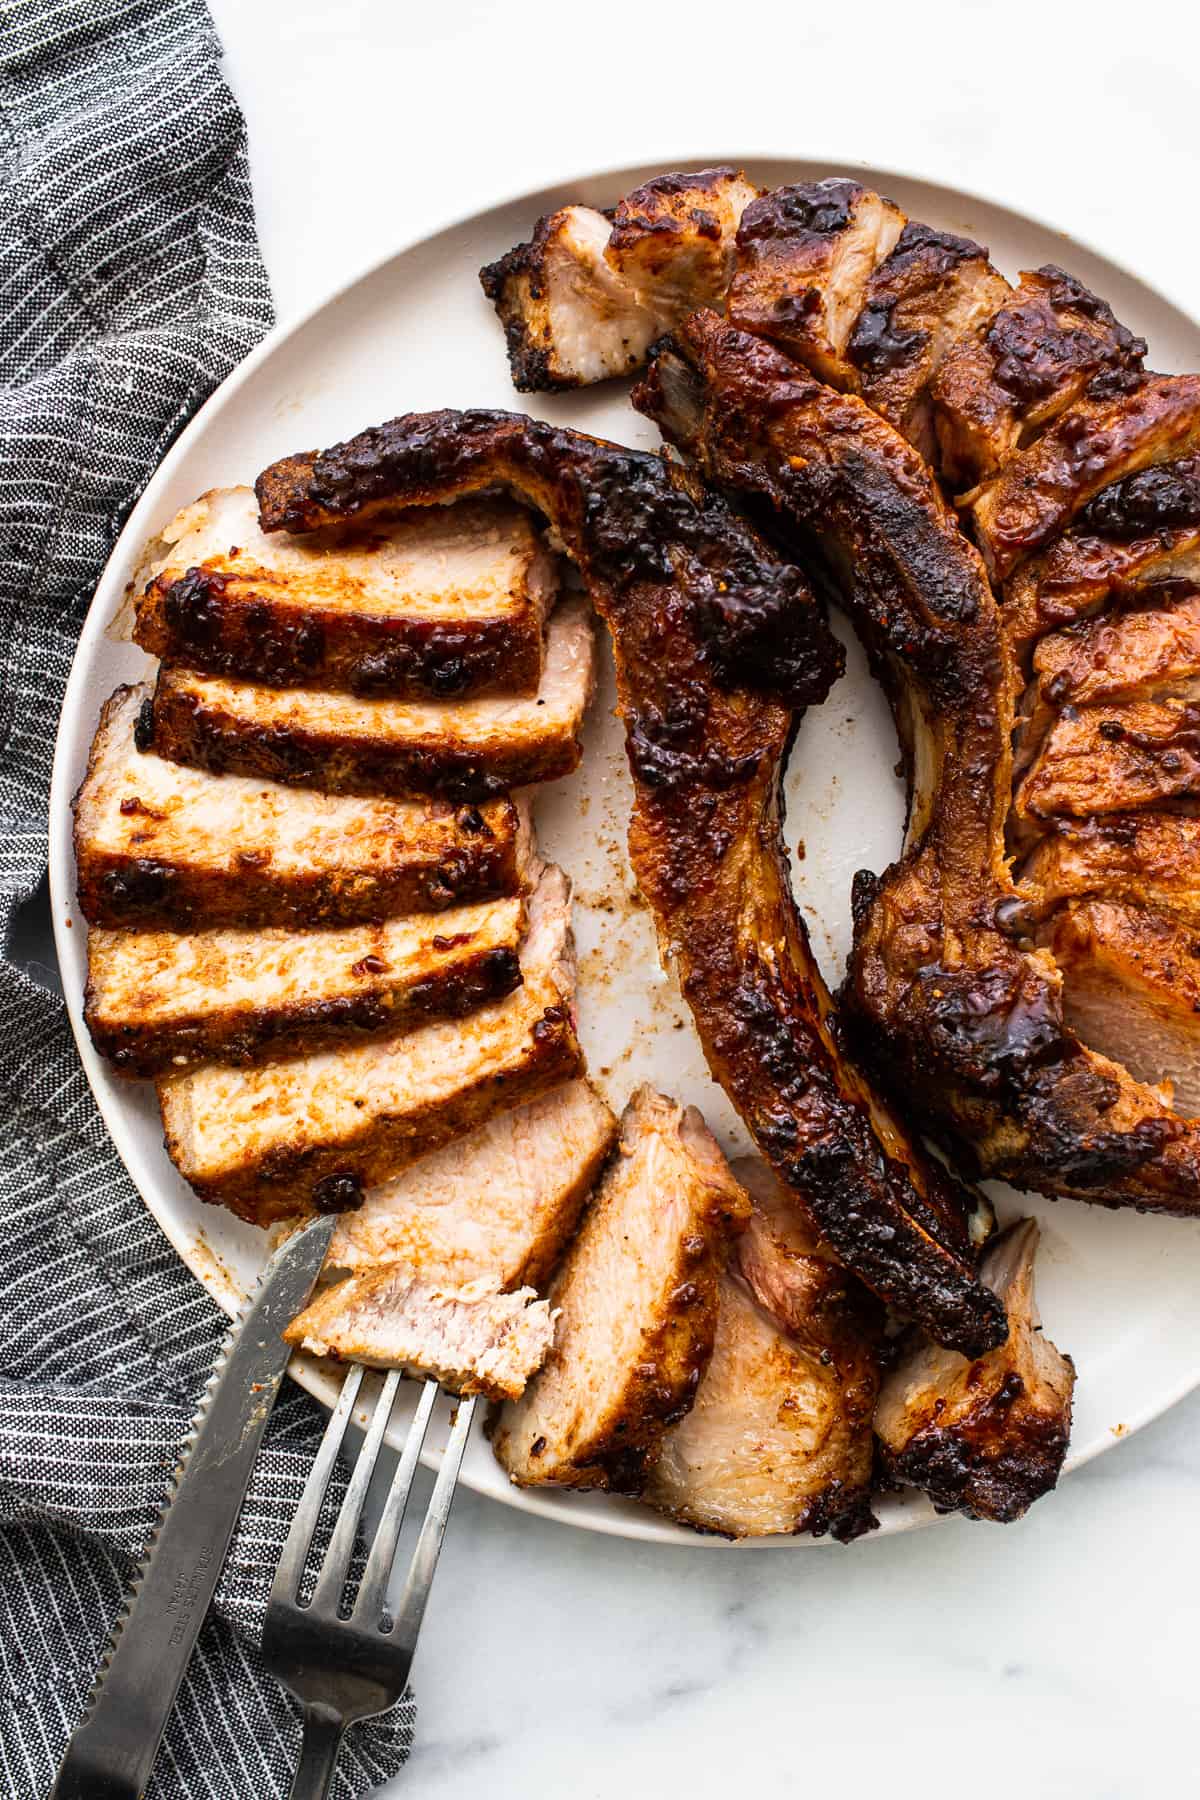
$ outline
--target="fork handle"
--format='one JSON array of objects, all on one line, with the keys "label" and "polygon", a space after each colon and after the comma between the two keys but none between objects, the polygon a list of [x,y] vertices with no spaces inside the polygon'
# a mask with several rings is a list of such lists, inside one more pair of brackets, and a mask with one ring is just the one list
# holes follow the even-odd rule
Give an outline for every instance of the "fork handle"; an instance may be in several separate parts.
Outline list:
[{"label": "fork handle", "polygon": [[345,1725],[339,1716],[321,1707],[306,1706],[303,1715],[303,1735],[300,1759],[293,1778],[289,1800],[325,1800],[329,1790]]}]

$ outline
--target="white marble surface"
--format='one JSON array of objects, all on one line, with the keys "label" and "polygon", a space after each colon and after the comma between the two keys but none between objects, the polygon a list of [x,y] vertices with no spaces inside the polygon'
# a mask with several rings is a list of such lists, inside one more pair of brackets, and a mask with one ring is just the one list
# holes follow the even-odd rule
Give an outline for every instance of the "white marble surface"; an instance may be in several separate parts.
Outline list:
[{"label": "white marble surface", "polygon": [[[954,1522],[904,1537],[786,1555],[653,1549],[543,1525],[465,1493],[459,1498],[415,1674],[420,1710],[417,1752],[391,1792],[452,1800],[587,1800],[603,1795],[812,1795],[1113,1800],[1195,1790],[1194,1645],[1200,1570],[1192,1529],[1200,1495],[1200,1397],[1074,1476],[1022,1524],[1003,1530]],[[1200,32],[1194,11],[1155,0],[1140,5],[982,4],[781,8],[611,0],[596,8],[469,0],[442,7],[392,0],[213,0],[233,84],[247,113],[262,238],[281,316],[296,312],[401,238],[496,198],[594,167],[760,151],[877,162],[956,182],[1072,225],[1172,292],[1195,289],[1196,77]]]}]

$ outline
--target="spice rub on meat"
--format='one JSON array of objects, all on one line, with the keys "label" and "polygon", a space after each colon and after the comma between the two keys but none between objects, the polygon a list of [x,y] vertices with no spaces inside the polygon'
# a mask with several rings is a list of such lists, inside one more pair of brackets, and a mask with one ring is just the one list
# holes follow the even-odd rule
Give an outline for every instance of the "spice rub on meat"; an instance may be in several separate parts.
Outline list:
[{"label": "spice rub on meat", "polygon": [[360,1208],[340,1213],[326,1263],[353,1272],[391,1261],[405,1262],[430,1281],[457,1287],[482,1275],[496,1275],[505,1289],[526,1283],[541,1288],[554,1270],[612,1146],[617,1124],[608,1106],[584,1079],[567,1083],[531,1103],[500,1112],[475,1131],[422,1158],[398,1176],[367,1192]]},{"label": "spice rub on meat", "polygon": [[158,755],[217,773],[230,772],[339,793],[386,794],[430,793],[442,798],[479,801],[516,787],[563,777],[579,766],[583,720],[594,688],[594,631],[585,602],[575,595],[558,606],[550,621],[541,683],[536,694],[419,701],[353,695],[320,688],[277,688],[170,666],[159,669],[148,736]]},{"label": "spice rub on meat", "polygon": [[1061,975],[1048,952],[1034,947],[1004,851],[1017,677],[984,571],[914,452],[858,399],[820,385],[765,343],[724,325],[714,314],[697,314],[661,345],[635,398],[710,477],[769,511],[775,527],[798,552],[823,559],[890,692],[913,788],[904,856],[880,879],[860,876],[855,893],[855,943],[845,995],[847,1027],[869,1067],[917,1116],[982,1172],[1053,1193],[1185,1214],[1200,1210],[1200,1134],[1171,1111],[1162,1094],[1082,1044],[1063,1019]]},{"label": "spice rub on meat", "polygon": [[839,667],[838,652],[799,570],[769,554],[758,537],[721,499],[666,462],[512,415],[443,413],[403,417],[319,456],[288,458],[264,472],[257,486],[265,529],[309,530],[403,504],[428,504],[498,485],[515,490],[548,516],[612,631],[636,806],[629,842],[634,871],[656,917],[664,954],[675,963],[712,1069],[742,1114],[762,1152],[837,1256],[874,1290],[947,1342],[978,1350],[997,1342],[1004,1329],[1001,1308],[974,1277],[975,1239],[984,1207],[913,1141],[842,1051],[826,992],[788,886],[779,834],[779,782],[798,707],[823,696]]},{"label": "spice rub on meat", "polygon": [[459,1020],[426,1022],[408,1031],[249,1069],[210,1064],[160,1077],[158,1089],[167,1149],[180,1172],[202,1199],[223,1204],[252,1223],[267,1224],[308,1210],[339,1211],[362,1205],[365,1188],[382,1183],[434,1149],[486,1122],[497,1113],[544,1094],[581,1073],[582,1059],[573,1018],[575,976],[568,883],[560,870],[549,866],[529,899],[529,930],[520,950],[522,986]]}]

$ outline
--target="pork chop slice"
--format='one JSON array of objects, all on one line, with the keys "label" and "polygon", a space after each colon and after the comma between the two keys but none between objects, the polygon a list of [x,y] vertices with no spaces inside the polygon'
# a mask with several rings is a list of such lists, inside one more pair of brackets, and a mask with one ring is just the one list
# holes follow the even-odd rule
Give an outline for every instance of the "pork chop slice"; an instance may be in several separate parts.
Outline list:
[{"label": "pork chop slice", "polygon": [[1100,896],[1161,913],[1200,930],[1200,818],[1184,814],[1148,812],[1103,814],[1079,821],[1060,817],[1035,844],[1020,870],[1020,886],[1036,910],[1046,913],[1071,900]]},{"label": "pork chop slice", "polygon": [[990,574],[999,582],[1007,581],[1022,561],[1065,530],[1104,489],[1138,472],[1189,457],[1200,449],[1200,375],[1149,376],[1137,388],[1114,398],[1084,399],[1056,419],[1034,443],[1010,456],[998,473],[963,498]]},{"label": "pork chop slice", "polygon": [[838,389],[855,389],[858,384],[858,369],[847,348],[873,272],[894,250],[907,221],[896,205],[852,179],[831,178],[772,190],[745,208],[738,231],[736,270],[728,293],[728,317],[736,327],[770,339]]},{"label": "pork chop slice", "polygon": [[1069,1442],[1075,1370],[1071,1359],[1059,1352],[1042,1331],[1034,1294],[1034,1261],[1039,1240],[1037,1222],[1026,1219],[1003,1233],[986,1251],[981,1276],[1004,1302],[1010,1326],[1006,1343],[975,1361],[921,1339],[884,1379],[874,1422],[886,1466],[895,1478],[924,1489],[940,1512],[959,1511],[973,1518],[1005,1523],[1021,1517],[1033,1502],[1056,1485]]},{"label": "pork chop slice", "polygon": [[480,1394],[497,1401],[517,1399],[547,1355],[555,1333],[550,1307],[529,1288],[504,1294],[496,1277],[481,1276],[459,1288],[444,1288],[417,1275],[409,1266],[398,1262],[363,1271],[324,1289],[282,1334],[287,1342],[314,1355],[432,1378],[460,1395]]},{"label": "pork chop slice", "polygon": [[1015,747],[1014,776],[1021,775],[1033,759],[1060,711],[1142,700],[1200,700],[1200,591],[1173,588],[1161,592],[1158,603],[1112,612],[1040,638],[1032,657],[1032,678],[1023,699]]},{"label": "pork chop slice", "polygon": [[438,800],[337,796],[232,774],[219,776],[167,760],[138,745],[151,700],[145,685],[119,688],[103,708],[84,780],[76,797],[74,840],[80,908],[92,925],[174,931],[263,926],[313,927],[357,924],[517,892],[528,884],[532,849],[527,805],[500,796],[477,807]]},{"label": "pork chop slice", "polygon": [[405,1262],[424,1279],[457,1287],[484,1274],[496,1276],[505,1290],[527,1283],[540,1289],[551,1275],[605,1163],[617,1132],[614,1114],[587,1081],[577,1079],[521,1107],[497,1114],[475,1131],[422,1158],[403,1173],[366,1193],[362,1207],[340,1215],[327,1258],[328,1266],[355,1272],[393,1261]]},{"label": "pork chop slice", "polygon": [[871,1528],[872,1418],[879,1386],[880,1308],[810,1232],[765,1164],[748,1158],[733,1164],[734,1174],[752,1196],[754,1212],[734,1245],[719,1287],[717,1324],[712,1357],[689,1413],[667,1430],[650,1472],[644,1498],[682,1523],[737,1538],[806,1532],[848,1540]]},{"label": "pork chop slice", "polygon": [[544,624],[557,595],[558,569],[526,509],[488,497],[377,523],[370,532],[332,531],[301,540],[262,532],[252,488],[213,490],[179,513],[148,548],[138,575],[134,637],[151,654],[202,672],[287,686],[322,686],[370,695],[443,698],[494,693],[535,694],[542,674]]},{"label": "pork chop slice", "polygon": [[591,384],[638,369],[661,328],[653,309],[641,302],[633,286],[604,257],[612,227],[603,212],[572,204],[539,219],[531,239],[480,270],[480,281],[504,328],[513,385],[521,392],[558,391]]},{"label": "pork chop slice", "polygon": [[369,925],[300,932],[279,928],[182,933],[93,929],[89,934],[85,1018],[94,1043],[122,1074],[138,1078],[205,1061],[244,1064],[311,1051],[409,1027],[428,1017],[459,1017],[512,991],[521,980],[518,952],[526,915],[522,899],[510,898],[436,915],[416,915]]},{"label": "pork chop slice", "polygon": [[739,169],[725,166],[702,171],[664,174],[634,190],[615,207],[605,257],[653,311],[661,329],[667,329],[700,306],[722,306],[734,270],[736,233],[746,208],[761,192]]},{"label": "pork chop slice", "polygon": [[487,798],[513,787],[554,779],[570,773],[580,762],[582,723],[594,687],[594,639],[589,607],[580,596],[563,601],[550,620],[542,682],[535,696],[502,696],[460,701],[410,701],[359,697],[313,688],[279,689],[167,667],[160,670],[153,703],[152,742],[158,755],[217,773],[232,772],[343,793],[430,793],[459,800]]},{"label": "pork chop slice", "polygon": [[1014,796],[1013,823],[1019,832],[1037,828],[1039,822],[1062,814],[1078,817],[1107,812],[1124,812],[1192,799],[1200,793],[1200,704],[1184,699],[1140,700],[1062,710],[1046,733]]},{"label": "pork chop slice", "polygon": [[1200,457],[1190,457],[1140,471],[1107,486],[1081,512],[1074,528],[1052,541],[1046,549],[1021,565],[1007,585],[1002,602],[1005,626],[1016,655],[1024,662],[1038,637],[1096,613],[1112,602],[1145,605],[1169,596],[1175,584],[1200,586]]},{"label": "pork chop slice", "polygon": [[1142,1082],[1168,1085],[1176,1113],[1189,1118],[1200,1116],[1200,1033],[1196,1030],[1200,1006],[1200,939],[1196,928],[1148,910],[1105,899],[1093,899],[1061,910],[1042,932],[1062,972],[1064,1014],[1069,1024],[1099,1052],[1118,1059]]},{"label": "pork chop slice", "polygon": [[1020,275],[1018,287],[1002,300],[982,333],[964,337],[946,356],[934,382],[933,397],[940,473],[952,490],[967,488],[995,473],[1038,430],[1076,402],[1096,379],[1116,387],[1137,380],[1147,345],[1117,321],[1109,305],[1060,268],[1049,264]]},{"label": "pork chop slice", "polygon": [[263,1225],[305,1210],[340,1211],[361,1205],[365,1188],[385,1181],[433,1149],[481,1125],[497,1112],[531,1100],[581,1073],[582,1060],[572,1016],[575,978],[568,881],[559,869],[548,866],[529,901],[529,931],[521,950],[522,987],[460,1020],[430,1022],[405,1033],[245,1070],[212,1064],[160,1078],[158,1090],[168,1151],[181,1174],[203,1199],[226,1205],[249,1221]]},{"label": "pork chop slice", "polygon": [[522,392],[569,389],[629,373],[640,367],[653,340],[695,306],[722,303],[732,269],[734,238],[743,209],[758,191],[738,169],[721,167],[690,173],[668,173],[631,192],[609,215],[584,206],[568,205],[540,219],[531,239],[480,271],[480,282],[505,327],[513,385]]},{"label": "pork chop slice", "polygon": [[937,451],[931,385],[944,358],[963,340],[974,340],[1011,293],[1008,282],[990,265],[987,250],[971,240],[912,221],[906,224],[891,254],[875,268],[866,285],[864,302],[849,339],[847,356],[859,373],[859,390],[864,400],[898,429],[928,462],[935,462]]},{"label": "pork chop slice", "polygon": [[495,1453],[515,1484],[639,1491],[668,1424],[688,1410],[711,1354],[717,1318],[719,1282],[730,1232],[748,1215],[749,1202],[699,1115],[643,1087],[631,1099],[622,1118],[619,1148],[548,1296],[559,1315],[554,1349],[520,1401],[502,1410],[492,1435]]}]

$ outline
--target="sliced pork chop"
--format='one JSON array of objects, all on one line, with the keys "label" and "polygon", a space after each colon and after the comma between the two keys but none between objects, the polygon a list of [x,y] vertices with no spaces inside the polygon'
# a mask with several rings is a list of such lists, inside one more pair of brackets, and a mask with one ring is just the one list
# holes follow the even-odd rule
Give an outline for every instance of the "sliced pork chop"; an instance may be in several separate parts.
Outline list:
[{"label": "sliced pork chop", "polygon": [[1002,603],[1005,625],[1016,654],[1024,662],[1034,641],[1042,634],[1094,614],[1113,601],[1146,605],[1169,598],[1175,583],[1200,586],[1200,457],[1192,457],[1138,471],[1105,487],[1081,512],[1074,529],[1055,539],[1044,551],[1021,564],[1007,585]]},{"label": "sliced pork chop", "polygon": [[851,179],[834,178],[774,189],[745,208],[738,231],[736,272],[728,290],[728,316],[737,327],[771,339],[818,375],[839,388],[852,389],[858,386],[858,368],[846,351],[873,272],[894,250],[906,223],[903,213],[891,202]]},{"label": "sliced pork chop", "polygon": [[536,694],[542,671],[544,626],[558,589],[557,562],[538,537],[531,514],[510,502],[483,499],[379,523],[371,532],[327,532],[302,541],[261,532],[252,488],[213,490],[179,513],[148,550],[139,574],[134,637],[149,653],[203,672],[285,686],[319,686],[377,695],[443,698],[490,693]]},{"label": "sliced pork chop", "polygon": [[340,1215],[327,1259],[329,1266],[356,1271],[394,1260],[407,1263],[426,1280],[457,1286],[483,1275],[495,1275],[505,1289],[526,1283],[542,1288],[573,1233],[614,1141],[617,1123],[610,1109],[586,1081],[573,1081],[526,1105],[496,1115],[476,1131],[421,1159],[405,1172],[367,1193],[360,1209]]},{"label": "sliced pork chop", "polygon": [[1158,912],[1200,930],[1200,818],[1181,814],[1151,812],[1105,814],[1078,821],[1060,817],[1034,845],[1020,872],[1020,885],[1035,910],[1050,911],[1068,900],[1100,895]]},{"label": "sliced pork chop", "polygon": [[653,310],[641,302],[631,284],[605,259],[611,221],[594,209],[572,204],[540,219],[530,239],[480,271],[481,284],[504,326],[513,385],[521,392],[565,390],[628,373],[639,367],[661,327]]},{"label": "sliced pork chop", "polygon": [[1057,419],[1035,443],[1009,457],[997,474],[963,499],[990,573],[998,581],[1006,581],[1022,561],[1067,528],[1103,490],[1137,472],[1188,457],[1200,449],[1200,375],[1149,376],[1133,391],[1111,399],[1085,399]]},{"label": "sliced pork chop", "polygon": [[313,1354],[433,1378],[459,1395],[482,1394],[495,1401],[517,1399],[546,1356],[555,1335],[549,1303],[538,1299],[532,1287],[503,1294],[495,1277],[480,1277],[460,1288],[446,1289],[419,1277],[406,1264],[392,1264],[361,1272],[324,1290],[282,1333],[286,1341]]},{"label": "sliced pork chop", "polygon": [[122,687],[105,704],[75,807],[74,839],[80,908],[92,925],[182,931],[224,927],[350,925],[520,891],[528,881],[531,846],[527,808],[503,797],[476,807],[437,801],[334,796],[234,775],[214,776],[138,749],[138,727],[151,698],[149,687]]},{"label": "sliced pork chop", "polygon": [[1185,1117],[1200,1117],[1200,1040],[1196,1030],[1200,1008],[1200,937],[1196,928],[1142,908],[1096,899],[1062,910],[1042,932],[1062,972],[1064,1014],[1069,1024],[1098,1051],[1120,1060],[1139,1081],[1167,1084],[1175,1111]]},{"label": "sliced pork chop", "polygon": [[689,1409],[713,1348],[719,1281],[730,1232],[749,1212],[749,1202],[699,1115],[643,1087],[633,1096],[623,1115],[619,1149],[549,1296],[559,1315],[555,1344],[545,1367],[517,1404],[502,1411],[492,1438],[497,1457],[515,1483],[638,1491],[668,1424]]},{"label": "sliced pork chop", "polygon": [[943,478],[952,488],[965,489],[994,474],[1034,433],[1082,397],[1096,380],[1116,390],[1137,380],[1147,345],[1119,323],[1106,303],[1063,270],[1050,264],[1021,274],[1018,287],[1004,298],[982,333],[963,337],[944,359],[933,386],[938,459]]},{"label": "sliced pork chop", "polygon": [[170,668],[160,670],[153,703],[152,742],[158,755],[218,773],[230,771],[340,793],[432,793],[442,797],[479,800],[516,787],[570,774],[580,761],[582,723],[594,686],[594,639],[589,607],[578,595],[564,602],[551,618],[543,679],[535,697],[507,696],[452,702],[368,699],[311,688],[278,689]]},{"label": "sliced pork chop", "polygon": [[521,952],[522,987],[460,1021],[433,1022],[401,1035],[249,1069],[210,1065],[161,1079],[158,1088],[168,1151],[180,1172],[203,1199],[227,1205],[240,1216],[262,1225],[304,1210],[342,1211],[362,1204],[363,1189],[386,1180],[442,1144],[481,1125],[496,1112],[536,1098],[580,1073],[582,1060],[572,1016],[575,978],[568,883],[553,866],[545,871],[529,902],[529,931]]},{"label": "sliced pork chop", "polygon": [[1065,709],[1048,730],[1014,797],[1012,818],[1017,829],[1026,831],[1054,815],[1081,817],[1104,812],[1125,812],[1200,796],[1200,705],[1190,701],[1169,699]]},{"label": "sliced pork chop", "polygon": [[698,306],[722,306],[734,268],[736,233],[745,209],[761,192],[740,170],[727,166],[691,173],[670,173],[656,178],[630,193],[615,207],[605,257],[653,311],[661,329],[672,326]]},{"label": "sliced pork chop", "polygon": [[94,1043],[122,1074],[137,1077],[206,1061],[242,1064],[319,1049],[405,1028],[432,1016],[458,1017],[511,992],[521,981],[518,953],[526,910],[518,897],[479,906],[334,930],[218,930],[196,934],[93,929],[89,934],[85,1018]]},{"label": "sliced pork chop", "polygon": [[1200,592],[1173,589],[1154,604],[1109,613],[1041,638],[1032,656],[1032,680],[1024,695],[1015,744],[1014,776],[1022,776],[1040,750],[1060,711],[1139,701],[1200,701]]},{"label": "sliced pork chop", "polygon": [[574,204],[541,218],[531,239],[480,271],[481,284],[505,326],[513,385],[521,392],[565,390],[629,373],[640,367],[653,340],[694,306],[721,303],[731,273],[734,235],[743,209],[758,191],[736,168],[663,175],[629,194],[610,215]]},{"label": "sliced pork chop", "polygon": [[921,1340],[885,1378],[874,1418],[886,1465],[897,1479],[925,1489],[939,1511],[961,1511],[969,1517],[1006,1523],[1022,1516],[1036,1499],[1056,1486],[1069,1442],[1075,1370],[1070,1358],[1061,1354],[1042,1332],[1034,1295],[1034,1261],[1039,1239],[1036,1221],[1026,1220],[1006,1231],[990,1246],[982,1266],[982,1277],[1004,1302],[1009,1322],[1007,1343],[974,1361]]},{"label": "sliced pork chop", "polygon": [[865,288],[864,302],[848,342],[847,358],[859,372],[859,390],[865,400],[899,430],[927,461],[934,461],[937,451],[931,385],[944,358],[963,340],[974,340],[1011,293],[1008,282],[991,266],[986,249],[972,241],[910,220],[891,253],[872,273]]},{"label": "sliced pork chop", "polygon": [[1200,697],[1200,591],[1173,590],[1157,604],[1107,614],[1073,629],[1043,637],[1034,653],[1033,667],[1042,695],[1050,707],[1080,707],[1133,697]]},{"label": "sliced pork chop", "polygon": [[794,1204],[763,1163],[750,1158],[734,1164],[734,1173],[752,1196],[755,1211],[734,1245],[719,1290],[717,1325],[712,1357],[689,1413],[666,1432],[649,1475],[644,1498],[683,1523],[734,1537],[810,1532],[847,1541],[874,1526],[870,1505],[873,1447],[871,1422],[878,1391],[881,1309],[801,1222]]}]

